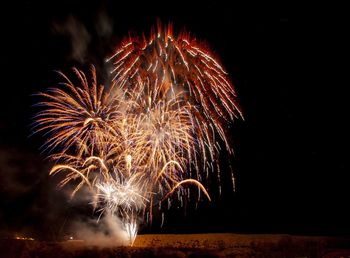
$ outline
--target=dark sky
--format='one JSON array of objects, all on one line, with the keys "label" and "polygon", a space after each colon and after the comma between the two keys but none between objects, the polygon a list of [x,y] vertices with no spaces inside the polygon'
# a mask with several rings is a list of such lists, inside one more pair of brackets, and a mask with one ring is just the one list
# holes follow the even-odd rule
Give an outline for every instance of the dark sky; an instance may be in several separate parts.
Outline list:
[{"label": "dark sky", "polygon": [[172,211],[167,213],[167,219],[163,230],[155,225],[144,232],[194,232],[219,231],[257,233],[275,233],[339,235],[350,235],[350,212],[348,208],[350,194],[348,176],[349,171],[348,110],[348,99],[344,60],[346,16],[342,15],[341,8],[314,5],[310,6],[278,5],[228,4],[224,1],[203,1],[197,4],[186,1],[176,1],[153,4],[148,0],[139,5],[133,1],[120,5],[115,1],[92,1],[88,4],[83,1],[53,1],[44,4],[34,1],[13,1],[11,5],[1,6],[1,32],[0,171],[0,232],[26,231],[38,235],[57,234],[65,224],[66,218],[85,212],[77,208],[55,189],[56,180],[47,176],[50,165],[38,149],[44,140],[39,136],[29,137],[31,118],[37,111],[32,106],[37,100],[33,94],[56,84],[60,80],[53,70],[68,72],[73,65],[84,69],[92,63],[103,70],[103,62],[120,40],[130,32],[148,34],[151,26],[155,25],[158,17],[165,23],[172,21],[176,32],[184,28],[197,38],[205,40],[216,55],[220,57],[235,86],[246,121],[236,121],[231,129],[235,155],[232,159],[236,177],[236,192],[232,193],[228,187],[224,187],[222,196],[211,203],[202,202],[197,210],[189,209],[185,212]]}]

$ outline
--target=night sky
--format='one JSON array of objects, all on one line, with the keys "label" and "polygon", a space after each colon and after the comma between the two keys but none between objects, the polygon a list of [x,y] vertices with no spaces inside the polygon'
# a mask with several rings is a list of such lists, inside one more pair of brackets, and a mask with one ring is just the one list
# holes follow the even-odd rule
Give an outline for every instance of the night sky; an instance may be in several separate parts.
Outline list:
[{"label": "night sky", "polygon": [[56,188],[57,179],[47,176],[51,165],[39,149],[45,140],[39,135],[30,136],[32,118],[38,110],[32,106],[39,100],[34,94],[60,82],[60,77],[53,71],[60,70],[69,74],[71,67],[76,66],[86,71],[90,64],[95,64],[103,81],[105,73],[104,60],[128,33],[147,34],[159,18],[164,23],[173,22],[175,31],[188,30],[193,36],[207,43],[227,70],[238,94],[245,121],[235,121],[230,128],[235,156],[230,158],[236,175],[236,193],[224,182],[221,197],[213,190],[214,201],[210,203],[206,201],[201,202],[197,209],[188,206],[187,211],[174,209],[167,212],[165,225],[161,229],[156,219],[152,226],[145,226],[140,232],[184,233],[193,232],[277,233],[318,235],[350,235],[349,186],[348,174],[350,170],[349,165],[348,116],[349,104],[347,90],[349,80],[344,80],[346,71],[343,65],[345,42],[345,17],[337,10],[328,6],[258,5],[227,4],[223,1],[203,1],[197,4],[181,1],[164,2],[156,5],[148,1],[138,4],[133,1],[120,5],[115,1],[92,1],[88,4],[83,1],[53,1],[44,4],[33,1],[15,2],[1,7],[1,30],[0,173],[0,237],[21,231],[40,238],[51,238],[68,232],[65,226],[70,219],[85,214],[92,215],[90,207],[82,207],[68,200],[65,195]]}]

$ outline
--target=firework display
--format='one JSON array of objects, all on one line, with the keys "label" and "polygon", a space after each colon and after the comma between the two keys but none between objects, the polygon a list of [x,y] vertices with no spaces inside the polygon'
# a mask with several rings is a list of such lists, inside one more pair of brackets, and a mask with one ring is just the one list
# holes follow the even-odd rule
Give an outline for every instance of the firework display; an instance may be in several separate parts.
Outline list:
[{"label": "firework display", "polygon": [[[164,27],[159,24],[157,32],[151,34],[147,41],[144,37],[126,39],[106,61],[113,65],[112,78],[109,87],[98,84],[94,66],[88,76],[74,67],[76,77],[73,81],[61,73],[64,81],[60,86],[39,94],[44,100],[38,104],[44,108],[36,115],[35,132],[44,132],[48,137],[44,148],[51,152],[51,157],[56,165],[51,169],[50,174],[64,173],[64,178],[60,183],[60,187],[71,183],[75,187],[72,193],[72,197],[83,187],[87,189],[91,197],[91,202],[102,217],[105,212],[119,217],[128,236],[130,245],[134,242],[140,221],[146,217],[152,221],[152,208],[173,196],[182,202],[189,195],[188,186],[192,185],[210,201],[210,197],[203,182],[210,172],[214,172],[213,165],[217,165],[221,142],[230,154],[231,147],[225,131],[225,125],[242,115],[236,103],[236,95],[226,72],[205,47],[184,33],[174,36],[171,25]],[[220,172],[216,171],[219,178]]]}]

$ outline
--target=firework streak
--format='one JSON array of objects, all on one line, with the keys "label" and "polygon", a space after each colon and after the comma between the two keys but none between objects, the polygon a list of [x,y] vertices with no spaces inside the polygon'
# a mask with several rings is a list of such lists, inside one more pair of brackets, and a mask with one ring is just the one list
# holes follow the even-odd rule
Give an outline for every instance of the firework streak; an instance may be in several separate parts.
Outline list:
[{"label": "firework streak", "polygon": [[152,221],[152,207],[171,197],[175,191],[180,202],[189,194],[187,185],[195,185],[210,201],[210,196],[201,182],[208,172],[213,171],[214,163],[218,166],[218,157],[221,141],[230,154],[232,151],[224,129],[228,122],[243,116],[236,104],[236,95],[226,73],[217,60],[199,43],[184,33],[174,37],[171,25],[164,28],[159,24],[157,33],[152,33],[148,40],[143,37],[124,40],[120,46],[107,61],[113,64],[111,85],[107,88],[97,83],[95,67],[91,68],[91,79],[87,78],[83,72],[74,68],[77,79],[73,82],[63,74],[64,82],[59,86],[39,95],[45,99],[39,105],[45,107],[36,115],[35,132],[45,132],[49,137],[44,147],[54,154],[50,156],[56,163],[49,174],[65,173],[65,178],[61,181],[60,187],[72,182],[76,185],[72,196],[83,187],[89,189],[94,207],[102,213],[107,212],[120,217],[132,245],[137,233],[138,219],[146,217]]}]

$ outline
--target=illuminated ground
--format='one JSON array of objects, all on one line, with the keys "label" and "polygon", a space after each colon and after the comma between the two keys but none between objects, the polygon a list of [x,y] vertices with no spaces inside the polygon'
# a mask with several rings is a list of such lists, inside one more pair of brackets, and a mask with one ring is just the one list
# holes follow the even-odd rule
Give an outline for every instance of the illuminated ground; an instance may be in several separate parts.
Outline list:
[{"label": "illuminated ground", "polygon": [[114,257],[239,257],[243,258],[247,257],[305,257],[346,258],[350,257],[350,238],[292,236],[288,235],[250,235],[228,234],[194,234],[192,235],[141,235],[137,238],[133,247],[99,247],[87,244],[82,241],[48,242],[31,241],[7,239],[0,240],[0,256],[5,258],[12,257],[28,258],[51,257],[101,257],[105,258]]}]

